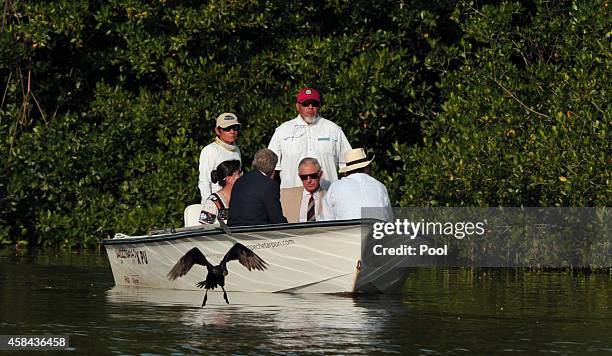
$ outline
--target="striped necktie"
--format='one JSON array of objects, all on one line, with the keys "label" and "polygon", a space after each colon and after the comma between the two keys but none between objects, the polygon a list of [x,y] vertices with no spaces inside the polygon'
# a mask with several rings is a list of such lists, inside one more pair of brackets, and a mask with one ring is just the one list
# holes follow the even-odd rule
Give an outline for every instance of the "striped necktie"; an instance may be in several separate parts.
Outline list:
[{"label": "striped necktie", "polygon": [[313,194],[311,192],[310,197],[310,198],[308,202],[307,219],[308,222],[315,221],[316,221],[315,216],[315,202]]}]

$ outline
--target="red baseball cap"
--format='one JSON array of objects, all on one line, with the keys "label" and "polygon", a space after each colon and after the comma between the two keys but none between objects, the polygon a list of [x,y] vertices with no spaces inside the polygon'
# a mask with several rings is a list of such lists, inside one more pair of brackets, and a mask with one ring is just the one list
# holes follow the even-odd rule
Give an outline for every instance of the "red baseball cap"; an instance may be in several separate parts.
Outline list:
[{"label": "red baseball cap", "polygon": [[313,88],[307,87],[302,89],[298,92],[298,93],[296,97],[297,101],[297,103],[303,103],[304,101],[311,100],[321,101],[319,92],[315,89]]}]

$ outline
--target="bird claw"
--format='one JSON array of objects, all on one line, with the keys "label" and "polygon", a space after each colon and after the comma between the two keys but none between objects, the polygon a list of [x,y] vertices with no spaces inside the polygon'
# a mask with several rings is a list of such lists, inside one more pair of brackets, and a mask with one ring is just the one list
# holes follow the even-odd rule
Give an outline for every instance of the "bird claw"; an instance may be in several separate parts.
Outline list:
[{"label": "bird claw", "polygon": [[227,304],[230,304],[228,299],[227,296],[226,292],[224,292],[224,296],[223,294],[225,300]]}]

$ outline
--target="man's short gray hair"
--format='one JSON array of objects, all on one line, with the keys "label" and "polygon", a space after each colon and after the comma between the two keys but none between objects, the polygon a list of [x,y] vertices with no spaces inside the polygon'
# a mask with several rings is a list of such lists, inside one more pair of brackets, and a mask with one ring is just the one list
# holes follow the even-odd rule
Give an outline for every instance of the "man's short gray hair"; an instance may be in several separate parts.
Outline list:
[{"label": "man's short gray hair", "polygon": [[304,157],[299,163],[298,168],[304,165],[311,165],[315,167],[318,173],[319,172],[321,171],[321,166],[319,162],[316,158],[310,157]]},{"label": "man's short gray hair", "polygon": [[278,162],[278,156],[271,150],[267,148],[259,149],[255,154],[253,161],[253,167],[258,170],[267,175],[267,176],[271,176],[274,171],[276,166]]}]

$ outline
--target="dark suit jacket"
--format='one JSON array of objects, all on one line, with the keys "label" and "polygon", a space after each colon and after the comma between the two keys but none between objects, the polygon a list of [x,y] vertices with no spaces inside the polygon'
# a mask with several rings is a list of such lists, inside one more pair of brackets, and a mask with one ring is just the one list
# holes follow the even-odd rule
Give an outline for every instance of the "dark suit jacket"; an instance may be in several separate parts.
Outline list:
[{"label": "dark suit jacket", "polygon": [[280,187],[278,183],[254,169],[237,180],[232,190],[229,213],[228,225],[236,226],[241,225],[256,225],[280,223],[286,223],[287,219],[283,215],[280,199]]}]

